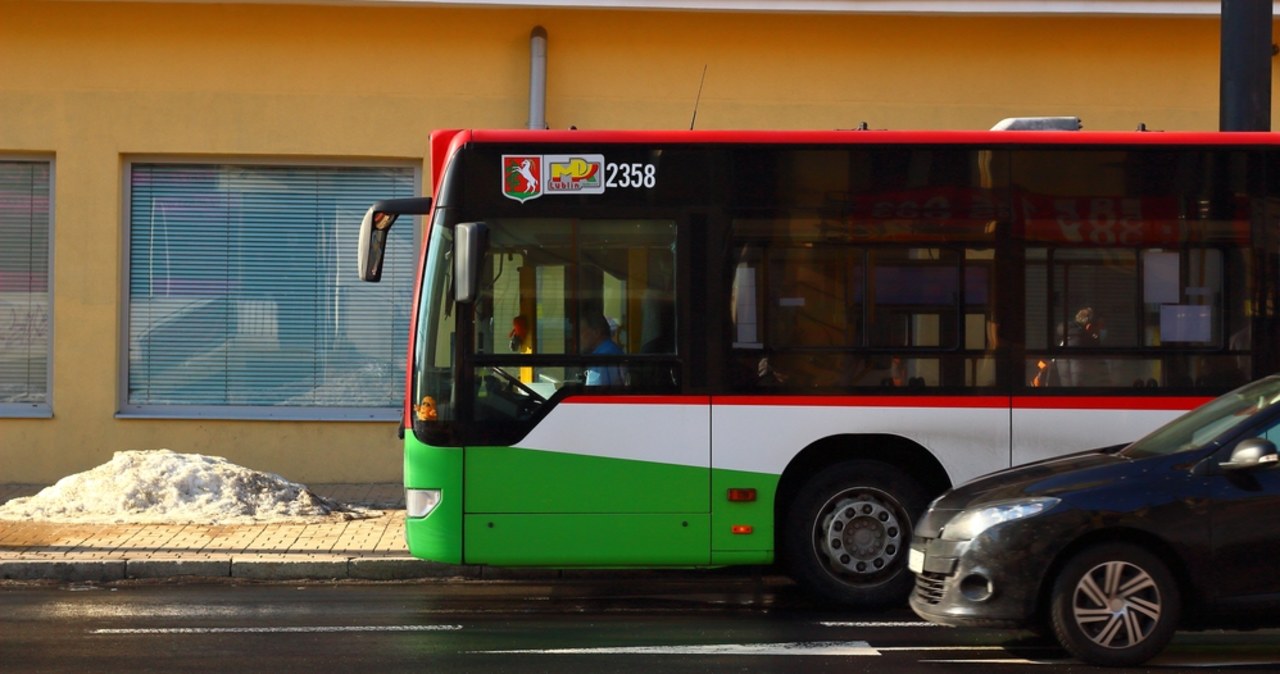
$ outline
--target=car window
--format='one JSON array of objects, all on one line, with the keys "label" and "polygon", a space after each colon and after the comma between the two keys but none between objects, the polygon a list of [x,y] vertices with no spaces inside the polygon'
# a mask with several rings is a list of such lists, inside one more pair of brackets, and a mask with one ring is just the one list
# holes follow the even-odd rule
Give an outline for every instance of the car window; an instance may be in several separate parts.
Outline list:
[{"label": "car window", "polygon": [[[1207,445],[1228,431],[1256,418],[1260,414],[1268,412],[1280,403],[1280,377],[1268,377],[1235,390],[1179,417],[1140,440],[1122,450],[1121,455],[1133,458],[1170,454]],[[1280,439],[1280,427],[1267,432]]]},{"label": "car window", "polygon": [[1257,435],[1275,444],[1280,445],[1280,420],[1278,422],[1269,426]]}]

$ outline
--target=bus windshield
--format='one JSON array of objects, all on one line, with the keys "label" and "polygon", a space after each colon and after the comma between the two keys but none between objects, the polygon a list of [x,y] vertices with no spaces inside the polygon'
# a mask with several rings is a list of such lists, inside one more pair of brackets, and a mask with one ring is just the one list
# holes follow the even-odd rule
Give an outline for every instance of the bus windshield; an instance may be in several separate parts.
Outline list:
[{"label": "bus windshield", "polygon": [[[658,219],[508,218],[487,218],[488,242],[480,269],[480,293],[470,310],[466,328],[459,331],[450,289],[452,274],[449,227],[434,228],[423,291],[425,320],[420,323],[418,401],[427,395],[435,399],[437,421],[527,422],[562,389],[577,390],[589,385],[634,388],[649,380],[663,381],[650,375],[663,367],[661,357],[675,355],[673,314],[676,231],[673,221]],[[473,356],[467,389],[456,388],[451,350],[462,337]],[[600,336],[587,329],[593,322],[604,327]],[[675,385],[668,367],[667,387]]]}]

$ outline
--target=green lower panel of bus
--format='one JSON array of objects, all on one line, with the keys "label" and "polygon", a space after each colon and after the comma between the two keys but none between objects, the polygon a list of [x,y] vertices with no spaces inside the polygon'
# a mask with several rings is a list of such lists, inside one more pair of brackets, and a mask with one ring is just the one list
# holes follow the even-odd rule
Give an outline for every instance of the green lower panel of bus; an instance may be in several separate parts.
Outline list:
[{"label": "green lower panel of bus", "polygon": [[[778,479],[776,475],[502,447],[434,448],[410,440],[406,447],[405,480],[407,489],[438,489],[443,493],[439,504],[428,517],[407,519],[406,539],[412,555],[439,562],[517,566],[620,567],[766,564],[773,561],[774,497]],[[729,491],[755,490],[753,500],[730,500]]]},{"label": "green lower panel of bus", "polygon": [[709,564],[709,517],[705,514],[485,514],[464,516],[465,563],[511,566],[596,567],[681,566],[705,566]]},{"label": "green lower panel of bus", "polygon": [[[771,474],[720,469],[712,471],[711,497],[712,509],[712,562],[716,565],[768,564],[773,562],[775,529],[774,502],[779,476]],[[730,493],[741,493],[746,490],[754,490],[754,500],[731,500]]]},{"label": "green lower panel of bus", "polygon": [[410,553],[419,558],[449,564],[462,564],[463,466],[464,449],[456,448],[442,448],[425,445],[409,435],[405,446],[404,469],[404,482],[406,489],[440,490],[442,496],[439,505],[425,518],[406,517],[406,542]]},{"label": "green lower panel of bus", "polygon": [[452,513],[437,511],[424,518],[405,518],[405,539],[409,552],[415,557],[440,563],[457,565],[462,564],[462,541],[460,533],[459,517],[450,517]]},{"label": "green lower panel of bus", "polygon": [[680,465],[508,447],[468,447],[465,451],[465,512],[470,513],[706,513],[710,510],[708,465]]}]

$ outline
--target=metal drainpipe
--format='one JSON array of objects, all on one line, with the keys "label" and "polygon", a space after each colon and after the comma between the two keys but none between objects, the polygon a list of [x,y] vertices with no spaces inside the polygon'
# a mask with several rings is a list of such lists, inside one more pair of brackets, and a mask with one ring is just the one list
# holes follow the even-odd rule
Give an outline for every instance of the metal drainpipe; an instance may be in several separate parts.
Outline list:
[{"label": "metal drainpipe", "polygon": [[529,129],[536,130],[543,130],[547,128],[545,111],[546,103],[546,73],[547,51],[547,32],[542,26],[536,26],[531,33],[531,63],[530,86],[529,115]]},{"label": "metal drainpipe", "polygon": [[1270,131],[1271,109],[1271,69],[1272,47],[1271,36],[1273,17],[1272,3],[1255,0],[1223,0],[1221,8],[1220,105],[1220,131]]}]

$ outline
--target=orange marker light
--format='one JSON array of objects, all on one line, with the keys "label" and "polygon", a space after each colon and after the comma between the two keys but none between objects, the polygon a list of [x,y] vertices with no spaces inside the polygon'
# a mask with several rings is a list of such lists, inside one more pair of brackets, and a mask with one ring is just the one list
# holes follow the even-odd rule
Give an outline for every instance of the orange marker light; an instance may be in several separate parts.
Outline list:
[{"label": "orange marker light", "polygon": [[758,491],[754,488],[729,488],[727,495],[728,500],[732,502],[752,502],[756,501]]},{"label": "orange marker light", "polygon": [[753,526],[749,525],[733,525],[731,528],[732,533],[736,535],[748,535],[753,533]]}]

